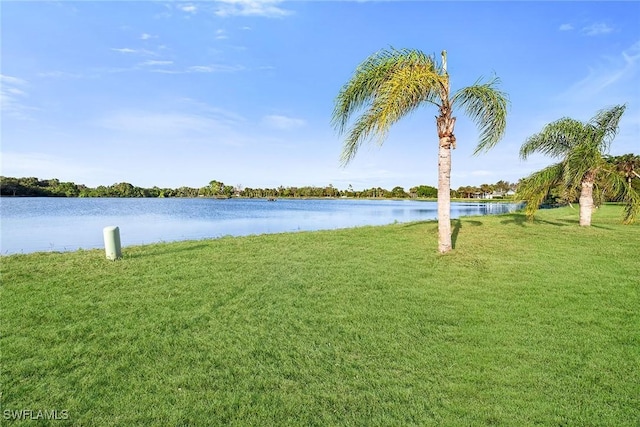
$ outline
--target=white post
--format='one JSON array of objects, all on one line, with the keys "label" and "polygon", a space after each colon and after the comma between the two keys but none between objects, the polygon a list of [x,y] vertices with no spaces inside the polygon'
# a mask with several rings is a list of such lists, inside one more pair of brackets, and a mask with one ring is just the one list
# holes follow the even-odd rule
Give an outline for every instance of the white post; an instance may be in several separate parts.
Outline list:
[{"label": "white post", "polygon": [[103,229],[103,235],[104,239],[105,247],[106,258],[110,260],[115,260],[121,257],[121,245],[119,229],[117,226],[108,226]]}]

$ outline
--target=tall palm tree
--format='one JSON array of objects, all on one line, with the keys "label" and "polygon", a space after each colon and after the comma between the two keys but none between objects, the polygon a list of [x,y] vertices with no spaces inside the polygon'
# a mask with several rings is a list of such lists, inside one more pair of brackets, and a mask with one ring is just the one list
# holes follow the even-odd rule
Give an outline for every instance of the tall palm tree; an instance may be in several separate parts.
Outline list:
[{"label": "tall palm tree", "polygon": [[[486,83],[477,83],[451,94],[446,58],[446,51],[442,51],[442,60],[439,64],[434,56],[429,56],[418,50],[408,49],[399,50],[391,48],[374,53],[357,67],[352,77],[341,89],[336,99],[333,115],[333,123],[340,134],[346,133],[341,159],[344,166],[352,160],[362,142],[376,136],[379,144],[383,143],[391,126],[416,108],[424,104],[432,104],[440,110],[436,120],[439,143],[438,180],[438,249],[442,254],[451,250],[450,191],[451,149],[455,147],[454,127],[456,119],[453,115],[453,107],[461,107],[480,128],[480,140],[473,154],[492,148],[502,137],[505,131],[508,100],[505,94],[497,90],[498,78],[494,78]],[[348,129],[351,116],[361,109],[365,110]]]},{"label": "tall palm tree", "polygon": [[590,226],[592,213],[594,208],[594,194],[598,200],[606,196],[619,198],[626,203],[624,223],[632,222],[640,211],[640,195],[626,183],[626,179],[616,170],[616,165],[607,161],[607,153],[613,140],[617,134],[620,120],[625,110],[626,105],[618,105],[611,108],[599,111],[595,116],[585,123],[569,118],[562,118],[544,127],[542,131],[528,138],[520,149],[520,158],[525,159],[536,152],[560,159],[559,163],[554,164],[534,173],[522,181],[518,188],[519,197],[527,201],[526,213],[531,218],[540,204],[553,189],[559,189],[563,198],[570,201],[579,196],[579,225]]}]

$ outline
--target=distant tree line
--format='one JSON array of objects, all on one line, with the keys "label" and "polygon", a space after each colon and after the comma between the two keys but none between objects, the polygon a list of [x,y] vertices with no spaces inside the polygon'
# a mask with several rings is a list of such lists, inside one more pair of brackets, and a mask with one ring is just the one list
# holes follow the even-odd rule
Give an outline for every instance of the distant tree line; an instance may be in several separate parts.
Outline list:
[{"label": "distant tree line", "polygon": [[[334,198],[339,197],[362,198],[437,198],[437,188],[427,185],[414,186],[407,191],[402,187],[397,186],[390,190],[378,187],[355,191],[351,185],[345,190],[341,190],[330,184],[324,187],[309,186],[297,187],[257,188],[227,185],[220,181],[212,180],[208,185],[198,188],[187,187],[171,188],[162,188],[155,186],[151,188],[142,188],[126,182],[117,183],[109,186],[100,186],[93,188],[71,182],[64,182],[57,179],[41,179],[34,177],[13,178],[1,176],[0,181],[0,196],[43,197],[124,197],[139,198],[176,197],[191,198],[200,197],[223,198],[237,197],[254,198]],[[499,180],[496,184],[483,184],[479,187],[465,186],[452,191],[452,197],[461,198],[496,198],[507,197],[516,189],[517,184]]]},{"label": "distant tree line", "polygon": [[[106,186],[101,185],[93,188],[71,182],[64,182],[57,179],[40,179],[33,177],[16,178],[0,176],[0,196],[38,197],[124,197],[141,198],[145,197],[192,198],[199,197],[222,198],[238,197],[253,198],[335,198],[339,197],[360,198],[437,198],[437,188],[427,185],[414,186],[407,191],[402,187],[397,186],[390,190],[378,186],[362,190],[354,190],[350,184],[346,190],[341,190],[330,184],[324,187],[309,186],[297,187],[257,188],[245,187],[240,185],[232,186],[213,179],[209,185],[197,188],[183,186],[178,188],[162,188],[155,186],[151,188],[143,188],[124,182]],[[463,186],[451,191],[452,198],[477,199],[511,199],[519,184],[501,180],[493,184],[482,184],[478,186]],[[617,165],[620,173],[624,175],[629,184],[640,191],[640,178],[637,173],[640,168],[640,158],[635,155],[609,156],[608,161]],[[550,190],[545,203],[566,202],[566,196],[560,188]]]}]

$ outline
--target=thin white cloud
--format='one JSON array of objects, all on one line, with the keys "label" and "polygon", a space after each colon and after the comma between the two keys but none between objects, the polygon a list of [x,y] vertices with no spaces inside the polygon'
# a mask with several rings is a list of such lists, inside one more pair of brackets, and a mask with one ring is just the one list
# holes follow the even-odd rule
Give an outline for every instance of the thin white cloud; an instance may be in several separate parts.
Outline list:
[{"label": "thin white cloud", "polygon": [[173,64],[173,61],[167,60],[148,60],[143,62],[142,62],[138,65],[143,66],[154,66],[169,65]]},{"label": "thin white cloud", "polygon": [[158,37],[153,35],[146,33],[142,33],[140,37],[141,40],[148,40],[153,39]]},{"label": "thin white cloud", "polygon": [[84,77],[82,74],[65,72],[61,71],[50,71],[48,72],[43,72],[37,73],[38,77],[51,78],[73,78],[75,79]]},{"label": "thin white cloud", "polygon": [[134,55],[153,56],[157,56],[159,55],[147,49],[143,49],[121,48],[110,48],[110,50],[116,52],[121,53],[127,55]]},{"label": "thin white cloud", "polygon": [[162,112],[134,111],[129,110],[113,112],[95,121],[96,125],[111,130],[126,133],[153,135],[161,135],[165,136],[188,133],[190,134],[199,133],[205,133],[221,129],[226,125],[222,122],[213,118],[191,113],[177,112]]},{"label": "thin white cloud", "polygon": [[197,6],[193,4],[182,4],[177,6],[178,8],[179,9],[185,12],[195,14],[198,10]]},{"label": "thin white cloud", "polygon": [[163,69],[154,68],[148,70],[151,72],[163,74],[183,74],[187,72],[183,71],[177,70]]},{"label": "thin white cloud", "polygon": [[20,85],[24,86],[28,84],[29,83],[25,80],[18,78],[6,75],[1,75],[0,73],[0,81],[4,86],[4,84],[15,85]]},{"label": "thin white cloud", "polygon": [[36,110],[38,109],[29,106],[24,103],[24,100],[28,97],[28,93],[26,90],[29,85],[27,81],[16,77],[5,75],[0,75],[0,111],[8,117],[25,120],[30,119],[29,112]]},{"label": "thin white cloud", "polygon": [[192,112],[195,114],[203,115],[209,117],[216,117],[218,120],[226,122],[228,124],[238,124],[247,121],[244,117],[234,112],[217,107],[213,107],[206,103],[191,98],[185,97],[177,100],[177,104],[181,108]]},{"label": "thin white cloud", "polygon": [[8,88],[7,87],[6,91],[11,94],[21,96],[25,96],[27,95],[26,92],[20,89],[16,88],[10,88],[12,87]]},{"label": "thin white cloud", "polygon": [[601,62],[589,70],[588,75],[584,78],[572,86],[566,93],[561,95],[561,98],[580,99],[590,99],[598,95],[606,95],[615,97],[620,94],[630,96],[630,90],[637,90],[638,77],[640,74],[640,40],[617,55],[612,57],[603,58]]},{"label": "thin white cloud", "polygon": [[225,72],[229,72],[240,71],[244,69],[244,67],[240,65],[232,65],[216,64],[211,65],[200,65],[188,67],[186,72],[205,73]]},{"label": "thin white cloud", "polygon": [[281,130],[289,130],[298,128],[303,127],[306,123],[304,120],[296,118],[289,117],[281,115],[267,115],[261,120],[264,124],[270,127]]},{"label": "thin white cloud", "polygon": [[[589,25],[584,26],[579,30],[583,35],[590,36],[596,36],[610,33],[615,29],[604,23],[594,23]],[[569,23],[562,23],[558,28],[559,31],[573,31],[575,28],[573,24]]]},{"label": "thin white cloud", "polygon": [[134,49],[128,48],[111,48],[110,50],[121,53],[126,54],[130,54],[137,53],[138,51]]},{"label": "thin white cloud", "polygon": [[600,35],[607,34],[613,31],[613,28],[604,23],[596,23],[590,25],[583,28],[582,29],[583,34],[590,36],[595,36]]},{"label": "thin white cloud", "polygon": [[188,134],[201,133],[207,135],[214,135],[220,131],[228,131],[242,125],[245,121],[244,117],[233,112],[189,98],[181,98],[169,103],[173,107],[169,110],[124,109],[112,111],[93,121],[94,125],[112,130],[125,132],[168,135],[177,133]]},{"label": "thin white cloud", "polygon": [[279,0],[216,0],[217,6],[215,14],[222,17],[233,16],[258,16],[270,18],[280,18],[293,14],[291,10],[284,9],[278,6],[283,1]]},{"label": "thin white cloud", "polygon": [[219,68],[212,66],[192,66],[187,69],[192,72],[197,72],[208,73],[213,72]]},{"label": "thin white cloud", "polygon": [[244,146],[250,143],[250,137],[244,133],[243,119],[239,116],[207,105],[202,106],[186,101],[176,100],[171,109],[165,110],[125,109],[112,111],[90,122],[96,127],[95,134],[100,135],[102,129],[106,129],[108,135],[116,141],[131,141],[132,147],[142,148],[153,141],[153,145],[185,146],[216,147],[237,147]]},{"label": "thin white cloud", "polygon": [[215,34],[216,34],[215,38],[219,40],[227,39],[229,38],[225,30],[223,29],[218,29]]}]

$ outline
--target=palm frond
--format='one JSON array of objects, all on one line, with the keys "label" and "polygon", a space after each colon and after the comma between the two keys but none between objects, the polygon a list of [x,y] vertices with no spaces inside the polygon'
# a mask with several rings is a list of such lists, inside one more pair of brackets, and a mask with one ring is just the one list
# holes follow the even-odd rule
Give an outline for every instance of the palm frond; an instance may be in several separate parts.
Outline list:
[{"label": "palm frond", "polygon": [[618,130],[618,125],[626,106],[617,106],[610,109],[602,110],[597,113],[586,125],[583,125],[583,133],[580,138],[576,143],[565,155],[564,161],[566,166],[565,177],[567,184],[581,181],[589,173],[598,174],[601,169],[607,169],[608,165],[606,153],[610,145]]},{"label": "palm frond", "polygon": [[623,223],[628,224],[633,223],[640,215],[640,194],[636,189],[629,185],[625,177],[616,170],[615,165],[608,165],[609,167],[602,170],[597,183],[603,188],[603,193],[611,199],[624,203],[624,212]]},{"label": "palm frond", "polygon": [[[391,126],[424,102],[436,103],[445,77],[440,66],[435,62],[434,58],[416,50],[405,49],[401,50],[391,49],[380,51],[367,58],[356,70],[351,80],[341,89],[336,100],[332,120],[334,127],[342,134],[348,131],[341,157],[342,164],[346,164],[353,158],[361,143],[374,136],[378,137],[378,144],[382,143],[386,137]],[[351,116],[361,109],[365,110],[348,130]]]},{"label": "palm frond", "polygon": [[376,96],[372,103],[372,109],[380,111],[379,118],[379,127],[384,127],[395,122],[420,105],[424,102],[437,103],[440,88],[443,83],[443,76],[439,74],[434,62],[430,59],[419,62],[415,62],[410,59],[402,64],[381,83]]},{"label": "palm frond", "polygon": [[584,139],[586,132],[585,125],[577,120],[566,118],[562,118],[545,126],[542,131],[529,137],[521,147],[520,152],[520,158],[524,160],[532,154],[536,152],[555,158],[559,158],[564,156]]},{"label": "palm frond", "polygon": [[517,198],[526,202],[525,214],[531,219],[541,204],[549,194],[553,188],[557,187],[562,181],[563,166],[562,163],[557,163],[532,174],[523,180],[518,186],[516,197]]},{"label": "palm frond", "polygon": [[599,170],[604,167],[606,163],[596,145],[583,143],[577,145],[567,153],[563,162],[565,167],[563,172],[565,186],[578,186],[584,179],[590,173],[597,175]]},{"label": "palm frond", "polygon": [[345,165],[353,159],[360,145],[374,134],[378,133],[378,145],[382,142],[386,136],[387,131],[380,133],[377,128],[379,112],[373,109],[370,109],[363,113],[357,121],[353,125],[345,139],[340,159],[342,165]]},{"label": "palm frond", "polygon": [[509,102],[508,97],[505,93],[497,89],[500,82],[499,78],[495,77],[488,82],[481,84],[479,80],[473,85],[462,89],[455,93],[452,99],[452,104],[464,108],[466,113],[476,124],[480,130],[479,142],[474,152],[474,154],[491,149],[502,137],[506,129],[506,119]]},{"label": "palm frond", "polygon": [[611,143],[615,137],[618,131],[621,118],[626,108],[626,105],[617,105],[608,109],[601,110],[589,121],[588,125],[591,126],[593,134],[593,142],[599,146],[599,150],[603,153],[607,152]]},{"label": "palm frond", "polygon": [[370,102],[375,95],[382,81],[387,78],[390,70],[394,65],[394,61],[389,51],[383,50],[371,55],[357,67],[352,77],[341,89],[336,97],[332,119],[332,123],[339,133],[344,133],[350,118],[355,112],[365,105]]}]

